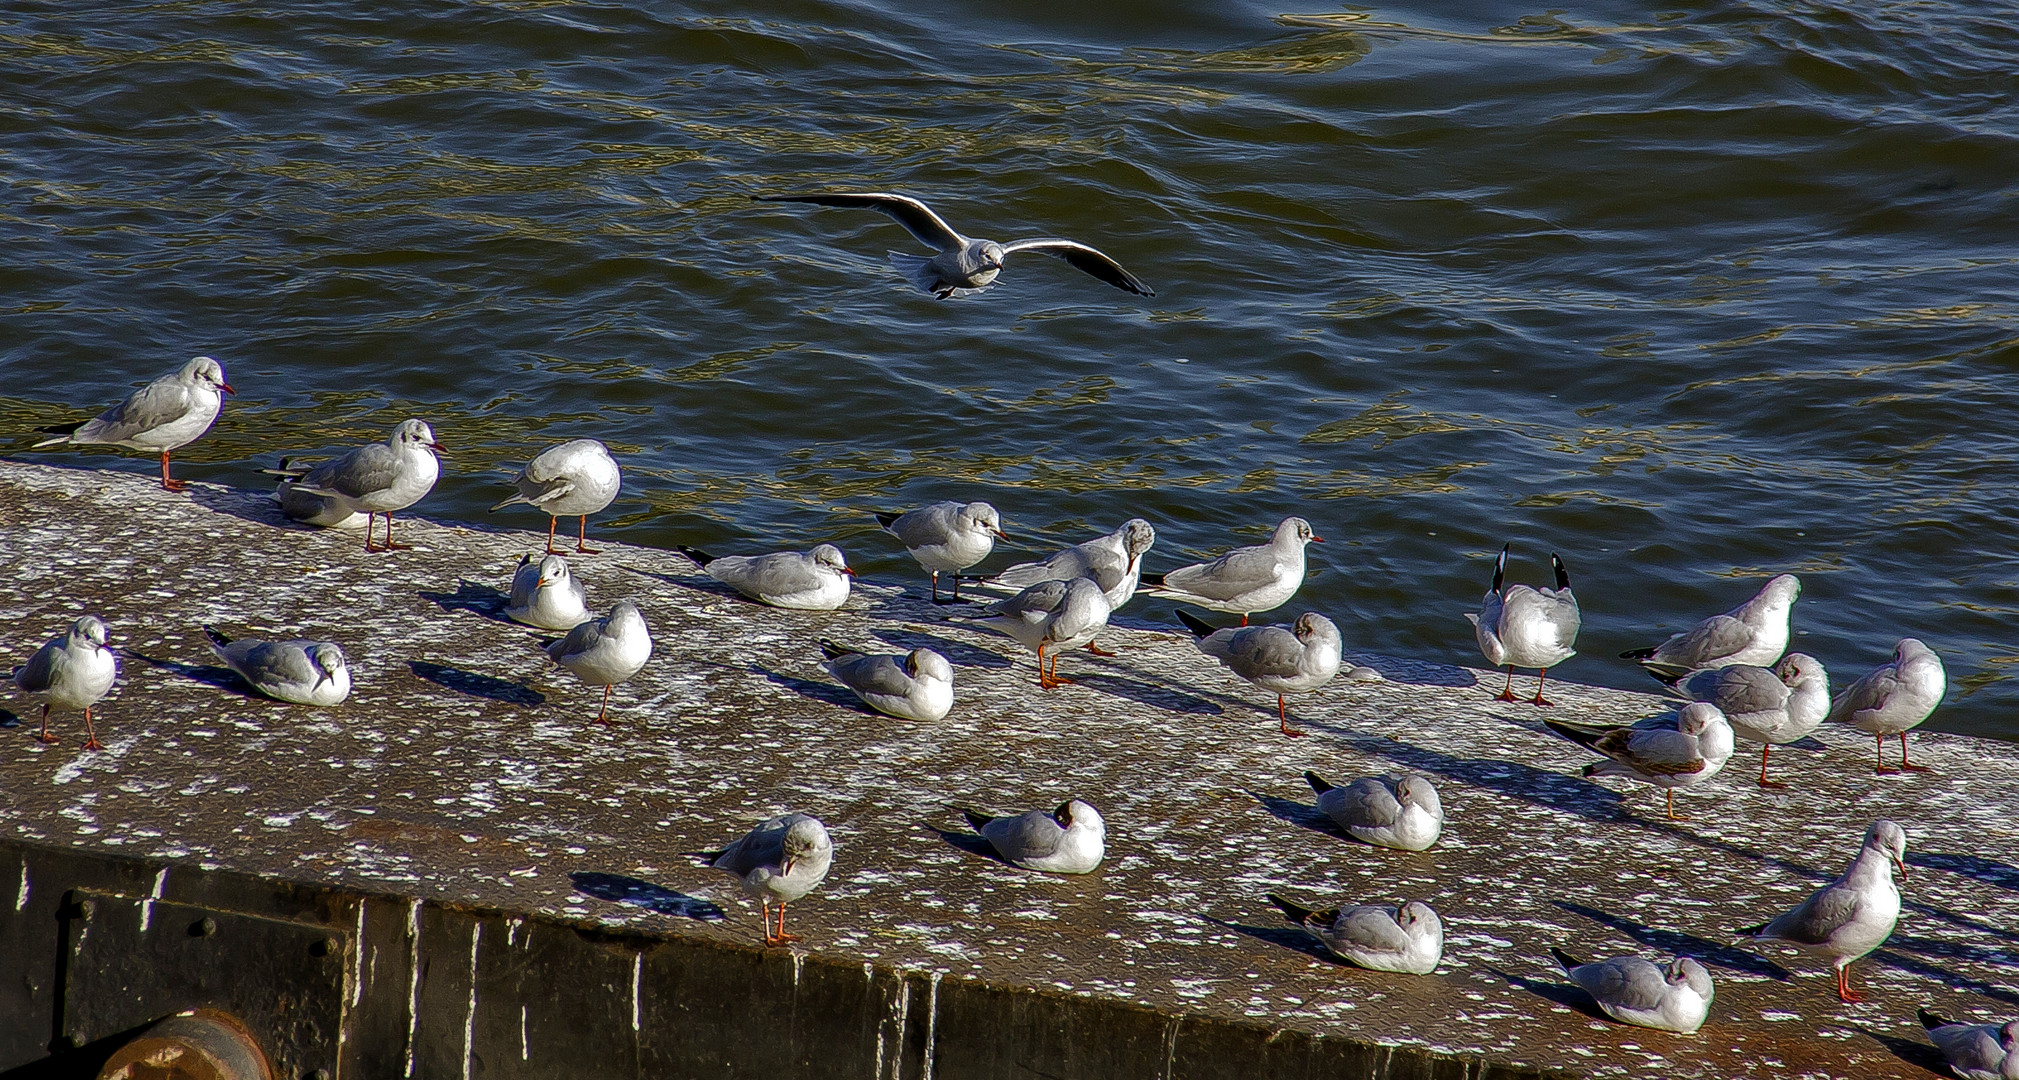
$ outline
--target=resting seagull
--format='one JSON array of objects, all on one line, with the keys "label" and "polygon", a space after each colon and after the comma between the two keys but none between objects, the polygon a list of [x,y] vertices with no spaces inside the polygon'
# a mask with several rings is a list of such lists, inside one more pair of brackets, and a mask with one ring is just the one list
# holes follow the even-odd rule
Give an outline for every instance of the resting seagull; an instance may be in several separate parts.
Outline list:
[{"label": "resting seagull", "polygon": [[1104,253],[1084,244],[1061,238],[1030,238],[1005,243],[962,236],[919,199],[891,193],[837,193],[829,194],[753,195],[755,201],[808,203],[825,206],[876,210],[889,215],[922,243],[939,251],[931,258],[888,252],[889,261],[918,287],[942,300],[982,290],[994,282],[1009,254],[1029,250],[1057,257],[1082,271],[1117,288],[1142,296],[1154,296],[1155,292]]}]

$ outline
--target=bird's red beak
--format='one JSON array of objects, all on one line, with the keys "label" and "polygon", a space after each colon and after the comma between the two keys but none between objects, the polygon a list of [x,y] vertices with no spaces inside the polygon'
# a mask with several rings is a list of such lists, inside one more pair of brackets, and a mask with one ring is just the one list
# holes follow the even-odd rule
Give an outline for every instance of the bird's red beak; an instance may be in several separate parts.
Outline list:
[{"label": "bird's red beak", "polygon": [[446,448],[440,442],[431,442],[427,444],[429,449],[438,454],[446,454]]},{"label": "bird's red beak", "polygon": [[1908,876],[1907,867],[1903,860],[1895,857],[1894,861],[1898,869],[1900,875],[1903,879]]},{"label": "bird's red beak", "polygon": [[998,529],[996,530],[992,530],[996,538],[1005,542],[1010,542],[1010,538],[1004,533]]},{"label": "bird's red beak", "polygon": [[851,568],[845,566],[840,568],[840,571],[846,575],[853,577],[856,576],[856,572]]},{"label": "bird's red beak", "polygon": [[1314,534],[1311,538],[1311,542],[1317,542],[1321,543],[1324,542],[1324,538]]},{"label": "bird's red beak", "polygon": [[219,387],[225,394],[235,394],[235,390],[227,383],[220,383]]}]

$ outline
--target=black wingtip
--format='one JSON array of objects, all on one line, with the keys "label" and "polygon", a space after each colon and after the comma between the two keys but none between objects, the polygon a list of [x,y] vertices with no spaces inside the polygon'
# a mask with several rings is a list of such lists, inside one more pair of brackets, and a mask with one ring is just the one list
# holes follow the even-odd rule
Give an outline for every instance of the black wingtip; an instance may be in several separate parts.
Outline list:
[{"label": "black wingtip", "polygon": [[699,549],[682,545],[675,545],[674,550],[696,563],[698,566],[705,567],[711,562],[715,560],[715,557]]},{"label": "black wingtip", "polygon": [[1274,894],[1266,894],[1268,900],[1280,910],[1291,922],[1301,925],[1307,922],[1314,911]]},{"label": "black wingtip", "polygon": [[205,636],[214,646],[222,648],[228,645],[233,640],[209,624],[202,624],[201,628]]},{"label": "black wingtip", "polygon": [[77,422],[37,427],[35,430],[40,433],[65,436],[73,435],[89,421],[78,421]]},{"label": "black wingtip", "polygon": [[1566,722],[1553,719],[1544,719],[1543,723],[1548,729],[1565,738],[1583,745],[1589,746],[1602,736],[1602,732],[1584,728]]},{"label": "black wingtip", "polygon": [[978,832],[995,819],[993,816],[984,814],[966,807],[956,807],[971,827]]},{"label": "black wingtip", "polygon": [[1733,931],[1735,935],[1749,938],[1758,936],[1764,932],[1768,924],[1766,922],[1752,926],[1738,929]]},{"label": "black wingtip", "polygon": [[679,852],[680,855],[696,859],[701,866],[710,866],[725,853],[726,849],[713,851],[697,851]]},{"label": "black wingtip", "polygon": [[1783,745],[1786,748],[1798,749],[1813,752],[1820,752],[1829,750],[1829,744],[1812,736],[1805,737]]},{"label": "black wingtip", "polygon": [[882,528],[888,529],[903,514],[895,512],[873,512],[875,518]]},{"label": "black wingtip", "polygon": [[1625,651],[1619,654],[1621,658],[1635,660],[1644,660],[1652,657],[1656,651],[1654,647],[1645,648]]},{"label": "black wingtip", "polygon": [[1551,557],[1556,579],[1556,587],[1560,590],[1570,588],[1570,580],[1566,566],[1558,554],[1552,553]]},{"label": "black wingtip", "polygon": [[1694,672],[1686,671],[1678,672],[1666,669],[1643,668],[1649,676],[1664,685],[1673,689],[1688,675]]},{"label": "black wingtip", "polygon": [[1511,547],[1511,543],[1505,545],[1497,558],[1494,574],[1489,589],[1491,593],[1498,594],[1502,592],[1505,567]]},{"label": "black wingtip", "polygon": [[1923,1007],[1917,1010],[1918,1018],[1925,1029],[1931,1031],[1957,1023],[1944,1018]]},{"label": "black wingtip", "polygon": [[1178,620],[1197,638],[1203,639],[1214,633],[1216,629],[1202,620],[1181,609],[1177,609],[1175,613]]},{"label": "black wingtip", "polygon": [[848,655],[857,654],[861,650],[851,649],[827,639],[820,639],[819,645],[825,659],[832,660]]},{"label": "black wingtip", "polygon": [[1559,948],[1551,946],[1549,951],[1553,959],[1567,972],[1576,967],[1583,966],[1585,962],[1578,959]]},{"label": "black wingtip", "polygon": [[1165,575],[1161,573],[1144,573],[1139,576],[1139,583],[1143,585],[1162,586],[1165,584]]},{"label": "black wingtip", "polygon": [[1304,773],[1304,777],[1315,793],[1322,794],[1335,788],[1330,784],[1312,770],[1308,770]]}]

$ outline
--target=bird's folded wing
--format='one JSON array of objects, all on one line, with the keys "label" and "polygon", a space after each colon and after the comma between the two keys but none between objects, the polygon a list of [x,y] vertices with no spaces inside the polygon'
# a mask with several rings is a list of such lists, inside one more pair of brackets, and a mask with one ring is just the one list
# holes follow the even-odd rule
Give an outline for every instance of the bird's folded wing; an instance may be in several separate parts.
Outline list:
[{"label": "bird's folded wing", "polygon": [[1649,775],[1676,775],[1700,772],[1706,767],[1697,737],[1673,730],[1659,729],[1625,728],[1610,732],[1592,745],[1594,749]]},{"label": "bird's folded wing", "polygon": [[1047,857],[1057,852],[1065,832],[1050,815],[1042,811],[1031,811],[1020,815],[990,820],[980,831],[1002,856],[1013,861]]},{"label": "bird's folded wing", "polygon": [[1634,958],[1621,958],[1583,966],[1572,977],[1598,1001],[1615,1008],[1639,1011],[1652,1011],[1659,1008],[1667,991],[1667,983],[1659,966]]},{"label": "bird's folded wing", "polygon": [[1332,937],[1342,944],[1371,951],[1404,952],[1410,947],[1411,942],[1406,932],[1396,923],[1393,910],[1373,905],[1345,909],[1331,927]]},{"label": "bird's folded wing", "polygon": [[1857,713],[1882,708],[1892,696],[1903,688],[1895,665],[1888,664],[1860,678],[1839,694],[1833,703],[1829,716],[1832,721],[1850,721]]},{"label": "bird's folded wing", "polygon": [[178,380],[168,379],[154,382],[140,389],[93,420],[89,426],[94,437],[116,440],[169,424],[184,416],[193,404],[189,388]]},{"label": "bird's folded wing", "polygon": [[1274,625],[1247,628],[1234,634],[1229,660],[1236,671],[1247,677],[1271,676],[1290,677],[1299,674],[1301,662],[1305,654],[1305,647],[1289,629]]},{"label": "bird's folded wing", "polygon": [[1167,589],[1184,592],[1207,599],[1223,601],[1233,599],[1270,585],[1277,580],[1281,572],[1272,549],[1265,546],[1240,548],[1212,562],[1187,566],[1164,574],[1163,586]]},{"label": "bird's folded wing", "polygon": [[838,661],[832,666],[836,675],[846,686],[860,694],[905,697],[912,688],[913,681],[905,672],[899,659],[889,655],[855,656]]},{"label": "bird's folded wing", "polygon": [[1707,666],[1739,652],[1752,644],[1756,632],[1741,620],[1727,615],[1719,615],[1706,620],[1662,645],[1658,650],[1664,659],[1691,667]]},{"label": "bird's folded wing", "polygon": [[1860,899],[1859,891],[1837,881],[1815,892],[1797,908],[1769,924],[1768,931],[1775,937],[1798,944],[1816,945],[1824,943],[1832,934],[1855,919]]},{"label": "bird's folded wing", "polygon": [[382,443],[372,443],[355,449],[344,456],[313,468],[297,483],[297,489],[317,494],[334,494],[355,499],[391,488],[398,476],[399,456],[390,446]]},{"label": "bird's folded wing", "polygon": [[[1789,694],[1787,686],[1769,669],[1747,665],[1731,665],[1710,673],[1710,696],[1699,699],[1711,702],[1728,715],[1764,712],[1785,708]],[[1693,694],[1700,685],[1692,678],[1690,686]]]}]

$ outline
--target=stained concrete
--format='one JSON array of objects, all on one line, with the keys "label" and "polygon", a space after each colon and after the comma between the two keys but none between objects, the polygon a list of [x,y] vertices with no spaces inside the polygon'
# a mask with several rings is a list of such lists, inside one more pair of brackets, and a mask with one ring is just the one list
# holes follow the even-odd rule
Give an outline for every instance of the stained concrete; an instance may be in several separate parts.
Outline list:
[{"label": "stained concrete", "polygon": [[[1335,684],[1294,704],[1308,739],[1277,735],[1271,702],[1203,657],[1178,633],[1117,627],[1102,638],[1118,658],[1073,653],[1060,666],[1078,685],[1039,692],[1031,656],[923,601],[923,580],[862,582],[841,612],[777,612],[725,594],[679,554],[606,543],[604,555],[571,560],[598,610],[625,596],[639,600],[658,644],[651,664],[612,701],[618,727],[592,726],[595,694],[546,661],[535,634],[498,614],[513,565],[543,537],[402,518],[400,536],[419,550],[367,556],[357,533],[286,526],[262,494],[198,485],[181,497],[130,474],[0,463],[0,559],[13,581],[0,597],[2,671],[83,610],[104,615],[128,658],[98,723],[105,751],[84,754],[77,717],[60,716],[55,747],[33,741],[35,707],[17,695],[0,765],[0,840],[124,856],[174,871],[227,870],[746,949],[757,935],[757,913],[727,878],[686,858],[788,808],[821,816],[839,844],[828,882],[790,915],[808,958],[925,979],[932,987],[1032,989],[1049,1008],[1120,1009],[1387,1047],[1415,1056],[1584,1076],[1909,1078],[1929,1075],[1915,1006],[1968,1015],[2019,1012],[2019,756],[2011,745],[1916,734],[1914,752],[1935,774],[1874,777],[1869,740],[1844,728],[1820,732],[1831,752],[1776,756],[1789,791],[1760,791],[1744,754],[1706,789],[1677,798],[1689,822],[1664,821],[1658,792],[1578,778],[1585,752],[1546,733],[1533,706],[1493,703],[1498,675],[1358,651],[1379,633],[1335,612],[1352,654],[1386,681]],[[1775,915],[1840,870],[1875,816],[1903,821],[1912,839],[1901,927],[1854,975],[1870,1003],[1840,1005],[1826,969],[1802,956],[1737,944],[1728,929]],[[1718,980],[1711,1022],[1691,1038],[1614,1025],[1592,1014],[1549,963],[1550,944],[1581,954],[1696,955]],[[1448,926],[1445,962],[1431,978],[1357,971],[1323,959],[1262,900],[1272,890],[1312,903],[1429,900]],[[1438,848],[1412,855],[1352,843],[1321,821],[1300,773],[1310,767],[1335,780],[1408,769],[1435,779],[1451,821]],[[950,804],[1016,811],[1079,796],[1098,804],[1110,825],[1107,865],[1084,879],[1034,875],[979,855]],[[212,659],[200,623],[240,633],[332,638],[350,655],[357,687],[343,708],[320,711],[253,698]],[[864,647],[936,647],[955,663],[957,704],[946,721],[924,726],[864,713],[818,666],[820,636]],[[1623,722],[1659,708],[1655,697],[1552,682],[1553,716]],[[928,1053],[927,1075],[981,1074],[973,1039]]]}]

